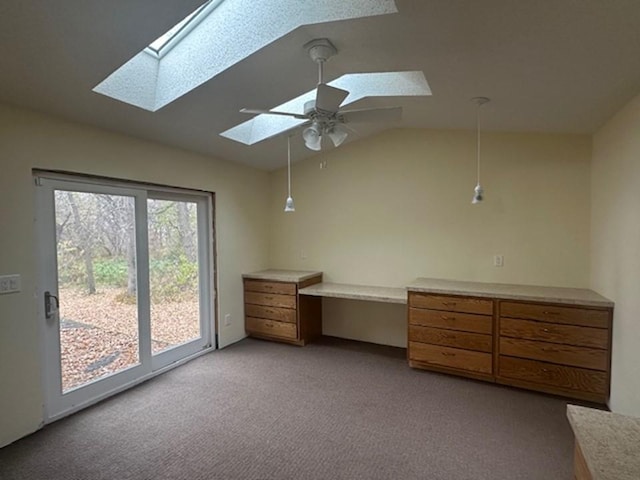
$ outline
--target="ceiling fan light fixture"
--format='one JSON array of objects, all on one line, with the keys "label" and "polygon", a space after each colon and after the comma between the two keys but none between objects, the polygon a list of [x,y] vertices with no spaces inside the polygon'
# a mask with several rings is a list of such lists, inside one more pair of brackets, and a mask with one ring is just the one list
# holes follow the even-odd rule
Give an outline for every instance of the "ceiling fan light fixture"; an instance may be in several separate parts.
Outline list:
[{"label": "ceiling fan light fixture", "polygon": [[337,124],[332,127],[328,132],[328,135],[332,141],[335,147],[339,147],[346,139],[348,137],[348,133],[346,129],[343,125]]}]

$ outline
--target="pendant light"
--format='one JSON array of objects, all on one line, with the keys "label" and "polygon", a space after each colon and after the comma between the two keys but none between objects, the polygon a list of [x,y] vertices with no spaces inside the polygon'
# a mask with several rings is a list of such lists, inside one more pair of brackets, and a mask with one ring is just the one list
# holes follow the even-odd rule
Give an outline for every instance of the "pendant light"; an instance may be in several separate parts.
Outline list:
[{"label": "pendant light", "polygon": [[288,155],[288,196],[286,200],[284,211],[287,212],[295,212],[295,208],[292,196],[291,195],[291,157],[290,136],[287,137]]},{"label": "pendant light", "polygon": [[481,203],[484,199],[484,191],[481,185],[480,180],[480,107],[486,103],[487,103],[491,100],[486,97],[476,97],[471,100],[476,103],[477,107],[476,114],[477,138],[477,181],[476,185],[474,189],[474,195],[472,200],[472,204],[476,204]]}]

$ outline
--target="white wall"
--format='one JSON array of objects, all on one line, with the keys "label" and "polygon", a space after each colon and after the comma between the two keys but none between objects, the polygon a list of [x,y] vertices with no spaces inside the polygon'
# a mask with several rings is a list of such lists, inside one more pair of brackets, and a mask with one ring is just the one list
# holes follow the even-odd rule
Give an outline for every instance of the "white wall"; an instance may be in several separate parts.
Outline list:
[{"label": "white wall", "polygon": [[[326,281],[374,285],[404,286],[418,276],[483,281],[581,287],[589,287],[590,185],[591,139],[585,135],[483,133],[482,176],[487,199],[482,205],[471,205],[475,176],[475,133],[466,131],[396,130],[352,143],[293,165],[292,180],[296,212],[288,215],[282,212],[286,195],[286,168],[273,173],[271,183],[271,239],[270,254],[272,267],[322,270]],[[327,334],[404,347],[406,341],[405,308],[395,305],[380,315],[378,309],[363,310],[362,302],[325,300],[324,330]],[[497,268],[492,265],[493,254],[505,255],[505,267]],[[319,169],[319,161],[327,160],[327,169]]]},{"label": "white wall", "polygon": [[595,134],[593,144],[592,189],[592,225],[591,280],[592,288],[615,302],[612,354],[612,391],[610,407],[617,412],[640,416],[640,133],[640,95],[627,105]]},{"label": "white wall", "polygon": [[219,313],[232,313],[234,323],[220,332],[220,345],[225,346],[244,337],[242,284],[241,273],[268,267],[268,230],[266,200],[269,187],[268,174],[248,167],[151,143],[7,106],[0,106],[0,274],[20,274],[22,278],[22,293],[0,296],[0,447],[38,428],[42,421],[42,396],[40,374],[39,329],[34,295],[37,278],[37,267],[34,255],[37,243],[34,226],[34,191],[31,168],[54,169],[213,191],[216,195],[216,209]]}]

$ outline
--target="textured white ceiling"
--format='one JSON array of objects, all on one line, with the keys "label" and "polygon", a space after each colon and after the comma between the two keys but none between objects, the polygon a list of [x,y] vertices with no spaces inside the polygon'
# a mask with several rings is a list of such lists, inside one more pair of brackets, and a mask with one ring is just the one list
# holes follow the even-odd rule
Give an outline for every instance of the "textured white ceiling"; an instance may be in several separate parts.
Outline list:
[{"label": "textured white ceiling", "polygon": [[[397,14],[299,27],[154,113],[93,93],[92,88],[198,6],[199,0],[56,0],[1,0],[0,5],[0,100],[130,135],[232,160],[269,170],[286,164],[286,141],[277,137],[249,147],[222,137],[218,134],[248,119],[238,111],[241,107],[270,108],[309,91],[316,83],[317,71],[302,46],[312,38],[329,37],[340,52],[325,65],[327,82],[353,72],[422,71],[428,80],[433,96],[359,100],[353,108],[400,105],[404,108],[403,125],[409,127],[474,129],[475,107],[468,99],[477,96],[491,96],[492,102],[483,108],[483,127],[489,130],[592,133],[640,90],[640,0],[396,0]],[[314,153],[294,143],[294,158],[299,159]],[[365,127],[358,132],[363,138],[376,131]],[[298,3],[313,8],[313,0],[302,0]]]}]

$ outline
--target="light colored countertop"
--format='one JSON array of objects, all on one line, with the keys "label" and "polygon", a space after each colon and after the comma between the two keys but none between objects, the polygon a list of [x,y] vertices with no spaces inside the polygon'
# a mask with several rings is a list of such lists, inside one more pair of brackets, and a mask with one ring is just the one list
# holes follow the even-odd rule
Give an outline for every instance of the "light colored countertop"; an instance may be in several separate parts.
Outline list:
[{"label": "light colored countertop", "polygon": [[322,272],[316,271],[306,271],[286,270],[270,269],[251,273],[243,274],[243,278],[247,279],[279,281],[284,282],[301,282],[322,274]]},{"label": "light colored countertop", "polygon": [[568,404],[567,411],[567,416],[594,480],[640,480],[640,418],[623,415]]},{"label": "light colored countertop", "polygon": [[306,295],[349,299],[403,304],[407,304],[407,293],[405,288],[382,287],[332,283],[321,283],[306,287],[299,290],[299,294]]},{"label": "light colored countertop", "polygon": [[490,297],[504,299],[570,304],[599,307],[614,307],[613,302],[591,290],[571,288],[518,285],[461,281],[425,278],[419,278],[407,286],[407,290],[416,292],[437,293],[456,295],[466,295],[480,297]]}]

